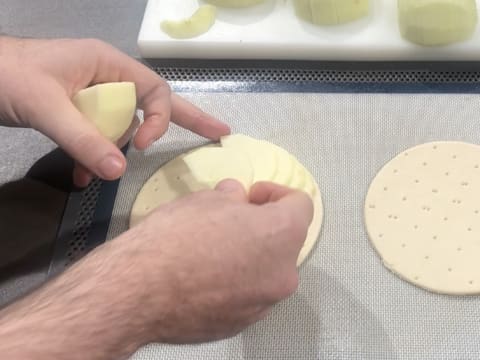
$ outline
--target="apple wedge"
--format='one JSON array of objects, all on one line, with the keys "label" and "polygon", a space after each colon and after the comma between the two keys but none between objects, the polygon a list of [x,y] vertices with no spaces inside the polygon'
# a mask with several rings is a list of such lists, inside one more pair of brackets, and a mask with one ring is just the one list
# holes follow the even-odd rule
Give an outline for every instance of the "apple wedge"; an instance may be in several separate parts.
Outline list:
[{"label": "apple wedge", "polygon": [[179,20],[166,20],[161,23],[161,29],[169,36],[176,39],[186,39],[193,38],[205,33],[214,25],[216,18],[216,8],[211,5],[201,5],[198,9],[191,17]]},{"label": "apple wedge", "polygon": [[82,90],[77,93],[72,100],[77,109],[88,119],[93,122],[100,132],[111,141],[115,142],[123,136],[130,126],[133,120],[136,109],[136,91],[135,84],[131,82],[118,82],[116,83],[106,83],[93,86]]}]

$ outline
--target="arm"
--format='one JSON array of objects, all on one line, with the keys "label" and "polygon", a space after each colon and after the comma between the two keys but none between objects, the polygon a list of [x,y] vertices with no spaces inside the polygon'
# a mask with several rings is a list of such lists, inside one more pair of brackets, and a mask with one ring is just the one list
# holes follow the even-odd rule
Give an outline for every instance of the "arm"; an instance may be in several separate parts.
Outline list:
[{"label": "arm", "polygon": [[298,282],[296,260],[312,217],[312,204],[306,195],[269,184],[259,184],[253,187],[249,200],[240,184],[226,180],[216,190],[197,193],[158,209],[141,224],[94,251],[63,274],[36,292],[0,312],[0,353],[4,359],[26,360],[61,359],[117,360],[128,357],[139,347],[153,341],[168,343],[193,343],[214,340],[232,336],[265,316],[272,305],[292,294],[296,289]]},{"label": "arm", "polygon": [[125,242],[133,241],[128,233],[109,244],[96,250],[53,281],[37,291],[0,312],[0,353],[4,359],[33,359],[37,360],[62,359],[123,359],[132,353],[148,339],[148,334],[143,333],[145,321],[137,310],[142,306],[141,301],[146,292],[145,284],[141,280],[141,274],[134,274],[136,269],[128,265],[128,255],[123,248]]}]

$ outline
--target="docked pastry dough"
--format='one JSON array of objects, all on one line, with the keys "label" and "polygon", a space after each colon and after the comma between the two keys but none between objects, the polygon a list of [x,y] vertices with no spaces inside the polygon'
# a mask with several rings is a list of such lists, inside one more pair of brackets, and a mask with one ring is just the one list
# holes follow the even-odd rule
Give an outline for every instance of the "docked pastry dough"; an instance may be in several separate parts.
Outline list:
[{"label": "docked pastry dough", "polygon": [[402,153],[386,164],[373,181],[367,195],[364,209],[366,226],[371,242],[381,257],[385,266],[402,278],[430,291],[447,294],[480,294],[480,146],[458,142],[435,142],[417,146]]},{"label": "docked pastry dough", "polygon": [[[232,135],[222,139],[222,145],[203,147],[177,157],[159,169],[144,185],[137,197],[131,211],[130,226],[134,226],[153,210],[161,205],[193,192],[214,188],[218,182],[226,178],[235,178],[243,184],[247,191],[252,184],[258,181],[271,181],[307,192],[314,202],[314,217],[308,231],[306,240],[297,260],[298,266],[302,263],[310,252],[319,236],[323,220],[323,207],[320,191],[313,177],[298,160],[282,148],[268,142],[251,138],[243,135]],[[289,174],[285,174],[285,169],[281,165],[286,163]],[[272,173],[268,173],[264,169],[271,169]],[[272,167],[271,161],[276,165]],[[281,183],[277,179],[283,179]]]}]

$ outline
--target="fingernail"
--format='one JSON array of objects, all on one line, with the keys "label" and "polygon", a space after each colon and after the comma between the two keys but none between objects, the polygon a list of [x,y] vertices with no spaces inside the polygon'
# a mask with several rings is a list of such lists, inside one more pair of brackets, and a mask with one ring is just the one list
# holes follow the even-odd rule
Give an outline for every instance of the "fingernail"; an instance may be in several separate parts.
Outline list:
[{"label": "fingernail", "polygon": [[115,179],[121,176],[124,167],[123,160],[118,157],[113,155],[109,155],[100,162],[99,167],[100,176],[105,179],[110,180]]}]

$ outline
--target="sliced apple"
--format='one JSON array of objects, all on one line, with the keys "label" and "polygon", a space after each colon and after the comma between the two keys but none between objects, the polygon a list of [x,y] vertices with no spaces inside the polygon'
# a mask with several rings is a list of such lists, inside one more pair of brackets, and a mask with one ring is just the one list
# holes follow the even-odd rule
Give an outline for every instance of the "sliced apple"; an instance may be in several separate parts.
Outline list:
[{"label": "sliced apple", "polygon": [[401,35],[407,40],[416,44],[427,46],[440,46],[462,41],[466,40],[472,36],[476,28],[478,19],[476,1],[474,0],[398,0],[398,8],[399,24]]},{"label": "sliced apple", "polygon": [[297,16],[302,19],[317,25],[337,25],[347,23],[358,19],[367,16],[369,12],[369,0],[294,0],[294,6]]},{"label": "sliced apple", "polygon": [[123,136],[130,126],[134,117],[136,109],[136,91],[135,84],[131,82],[118,82],[116,83],[106,83],[93,86],[80,91],[76,94],[72,100],[77,109],[88,119],[93,122],[100,132],[111,141],[115,142]]},{"label": "sliced apple", "polygon": [[316,186],[316,182],[310,172],[306,171],[306,179],[304,187],[304,191],[312,197],[312,198],[315,197],[315,196],[317,192]]},{"label": "sliced apple", "polygon": [[224,148],[233,148],[243,152],[248,156],[253,167],[253,183],[261,181],[270,181],[273,179],[276,172],[277,164],[277,157],[271,145],[264,141],[255,139],[246,135],[238,134],[222,137],[221,143]]},{"label": "sliced apple", "polygon": [[216,8],[211,5],[201,5],[198,9],[191,17],[179,20],[166,20],[161,23],[161,29],[169,36],[176,39],[186,39],[193,38],[205,33],[214,25],[216,18]]},{"label": "sliced apple", "polygon": [[248,156],[244,153],[236,149],[219,147],[203,147],[186,155],[183,160],[190,170],[194,178],[200,183],[204,184],[210,188],[214,188],[220,182],[225,179],[235,179],[241,183],[248,192],[253,181],[253,168]]},{"label": "sliced apple", "polygon": [[289,183],[290,184],[287,184],[290,188],[303,191],[306,183],[306,178],[307,176],[305,168],[299,163],[297,159],[294,158],[294,166],[292,178]]},{"label": "sliced apple", "polygon": [[270,145],[274,148],[277,160],[277,169],[274,177],[272,181],[278,184],[287,186],[290,182],[293,176],[294,164],[294,160],[290,154],[284,149],[273,144]]}]

